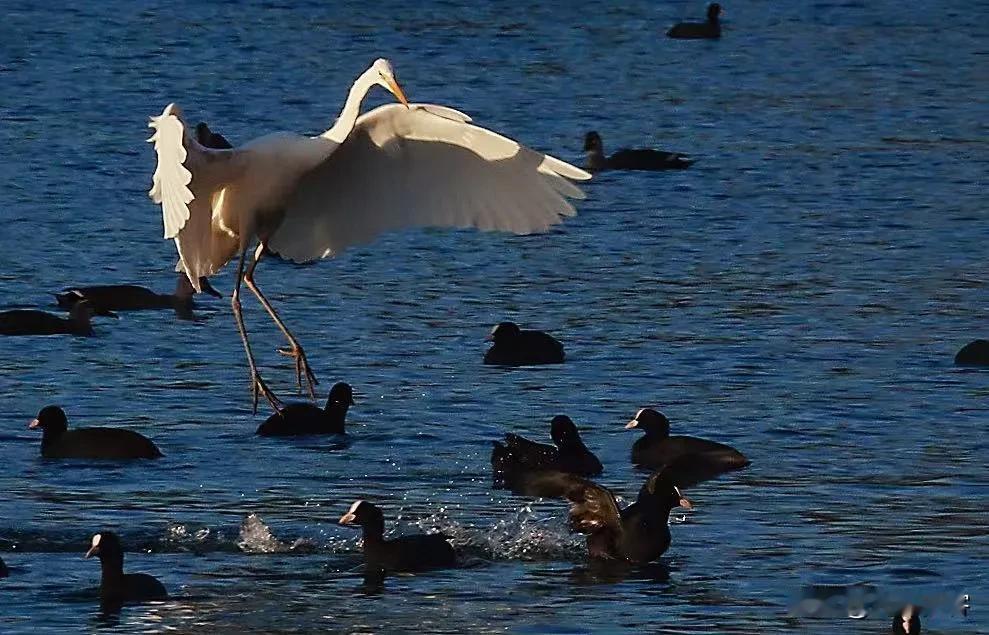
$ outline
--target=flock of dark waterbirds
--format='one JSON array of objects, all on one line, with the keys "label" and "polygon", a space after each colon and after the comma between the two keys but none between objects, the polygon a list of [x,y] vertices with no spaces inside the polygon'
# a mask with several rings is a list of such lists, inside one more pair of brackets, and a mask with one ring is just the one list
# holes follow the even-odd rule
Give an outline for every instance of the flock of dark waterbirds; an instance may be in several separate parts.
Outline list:
[{"label": "flock of dark waterbirds", "polygon": [[[692,507],[679,490],[749,464],[739,451],[718,443],[692,437],[669,435],[669,420],[655,409],[640,409],[625,428],[641,430],[646,434],[633,445],[632,460],[636,465],[653,471],[641,488],[636,501],[622,509],[612,491],[587,479],[601,474],[605,467],[584,443],[574,422],[564,414],[554,417],[549,426],[553,445],[535,442],[511,433],[494,443],[491,458],[494,486],[528,496],[568,499],[570,506],[570,527],[586,536],[589,557],[636,564],[654,561],[668,549],[671,539],[667,518],[674,507]],[[363,533],[362,546],[369,574],[422,570],[456,565],[457,556],[447,536],[437,533],[385,538],[384,513],[371,502],[359,500],[338,520],[341,525],[359,527]],[[129,429],[98,427],[70,428],[65,411],[56,405],[44,406],[28,427],[41,431],[41,456],[47,459],[82,459],[119,461],[162,458],[163,454],[153,441]],[[336,435],[345,433],[345,417],[355,398],[351,385],[340,381],[331,388],[324,409],[309,403],[290,403],[258,426],[258,436]],[[121,540],[110,530],[95,534],[86,557],[99,557],[102,574],[100,593],[104,606],[116,607],[123,603],[166,598],[168,593],[156,579],[145,574],[124,574]],[[491,365],[522,366],[565,362],[563,344],[545,332],[522,330],[515,323],[505,322],[495,325],[488,339],[494,342],[482,361]],[[103,286],[92,304],[103,312],[143,308],[174,308],[171,303],[156,300],[156,307],[123,303]],[[59,303],[74,310],[90,302],[81,288],[59,296]]]},{"label": "flock of dark waterbirds", "polygon": [[[588,479],[604,472],[603,464],[585,444],[572,418],[560,414],[549,422],[552,445],[536,442],[510,432],[494,443],[490,459],[494,486],[525,496],[566,499],[569,503],[569,527],[586,536],[588,556],[593,559],[639,564],[656,561],[670,547],[669,515],[674,508],[692,509],[693,505],[681,492],[720,475],[749,466],[749,460],[735,448],[706,439],[670,434],[670,422],[662,412],[642,407],[624,427],[644,433],[632,444],[630,459],[635,466],[650,472],[633,503],[623,508],[609,489]],[[164,295],[136,285],[70,287],[55,295],[58,306],[68,312],[67,318],[42,310],[22,309],[0,312],[0,335],[93,335],[92,316],[116,317],[120,311],[171,309],[181,318],[192,317],[194,289],[183,272],[179,274],[174,293]],[[339,525],[361,528],[366,570],[375,573],[417,571],[456,566],[458,558],[449,538],[441,533],[407,535],[386,539],[384,512],[370,501],[358,500],[339,518]],[[138,460],[164,456],[152,440],[128,429],[93,427],[69,429],[67,416],[59,406],[45,406],[28,426],[42,432],[41,455],[47,459]],[[94,534],[85,558],[98,557],[101,567],[100,596],[105,606],[116,607],[123,603],[167,599],[167,590],[154,576],[123,572],[124,549],[118,536],[110,530]],[[344,435],[346,415],[355,402],[352,387],[342,381],[332,387],[323,409],[309,403],[290,403],[264,421],[255,431],[259,436]],[[510,321],[495,325],[487,339],[494,343],[484,356],[483,364],[513,366],[565,363],[564,347],[558,340],[540,331],[523,330]],[[656,171],[688,168],[694,161],[684,154],[647,149],[622,149],[607,156],[600,133],[591,130],[584,138],[587,171],[622,170]],[[675,39],[720,39],[720,4],[708,5],[706,21],[677,23],[666,34]],[[955,357],[956,365],[989,367],[989,340],[979,339],[964,346]],[[908,604],[893,617],[891,633],[906,635],[920,634],[919,608]],[[194,130],[200,144],[217,149],[233,147],[225,138],[200,122]],[[204,293],[222,297],[203,277],[199,284]],[[0,558],[0,578],[10,575],[6,564]]]}]

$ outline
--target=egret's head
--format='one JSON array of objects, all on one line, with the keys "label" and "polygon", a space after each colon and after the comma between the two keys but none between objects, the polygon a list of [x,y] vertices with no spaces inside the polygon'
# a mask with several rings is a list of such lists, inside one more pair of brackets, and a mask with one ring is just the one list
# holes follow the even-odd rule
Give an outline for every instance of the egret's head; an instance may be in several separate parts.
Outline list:
[{"label": "egret's head", "polygon": [[394,95],[398,101],[407,107],[409,106],[406,96],[396,80],[390,61],[380,58],[373,63],[372,68],[377,74],[375,78],[376,82]]}]

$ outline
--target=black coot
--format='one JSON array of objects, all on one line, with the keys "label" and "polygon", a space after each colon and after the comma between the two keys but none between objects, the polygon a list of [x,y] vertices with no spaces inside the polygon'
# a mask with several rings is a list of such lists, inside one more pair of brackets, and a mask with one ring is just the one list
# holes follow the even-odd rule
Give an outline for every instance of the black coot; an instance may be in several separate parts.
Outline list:
[{"label": "black coot", "polygon": [[90,336],[94,335],[91,323],[93,308],[89,302],[78,302],[71,308],[69,318],[64,318],[44,311],[23,309],[0,312],[0,335],[20,336],[27,335],[46,335],[67,334],[81,336]]},{"label": "black coot", "polygon": [[911,605],[907,605],[896,614],[893,619],[891,633],[894,635],[920,635],[921,631],[921,626],[918,607]]},{"label": "black coot", "polygon": [[587,476],[600,474],[603,469],[601,462],[585,445],[574,422],[566,415],[558,415],[551,420],[551,436],[555,446],[534,442],[515,434],[506,434],[504,442],[493,441],[491,461],[495,476],[496,485],[507,487],[521,493],[512,483],[521,482],[518,476],[527,473],[545,471],[555,471]]},{"label": "black coot", "polygon": [[687,436],[669,436],[670,423],[666,416],[656,410],[645,408],[639,410],[625,428],[643,430],[646,434],[633,444],[631,455],[633,464],[653,470],[657,470],[676,464],[679,475],[674,481],[682,488],[729,471],[746,467],[751,463],[743,454],[729,446],[704,439]]},{"label": "black coot", "polygon": [[345,430],[345,418],[349,407],[354,405],[352,388],[348,383],[340,382],[333,386],[329,394],[325,407],[321,409],[309,403],[294,403],[286,405],[281,412],[272,415],[258,427],[257,434],[263,436],[288,436],[322,434],[343,434]]},{"label": "black coot", "polygon": [[607,170],[627,170],[658,171],[674,169],[685,169],[694,162],[683,154],[649,149],[622,149],[609,156],[605,155],[602,139],[596,131],[586,133],[584,148],[586,155],[585,169],[592,172],[597,172]]},{"label": "black coot", "polygon": [[967,366],[989,366],[989,340],[981,339],[977,339],[965,345],[956,355],[954,361],[956,365]]},{"label": "black coot", "polygon": [[571,503],[569,516],[572,529],[587,536],[587,547],[591,558],[619,560],[637,563],[650,562],[660,557],[670,546],[669,513],[675,507],[692,508],[692,503],[681,494],[670,474],[664,471],[652,474],[641,488],[636,502],[624,509],[620,509],[614,495],[607,488],[578,477],[572,477],[572,486],[567,489],[565,496]]},{"label": "black coot", "polygon": [[667,33],[667,37],[679,39],[718,39],[721,35],[721,28],[719,18],[722,11],[720,4],[716,3],[711,3],[707,9],[707,21],[702,23],[684,22],[679,23],[670,28]]},{"label": "black coot", "polygon": [[495,344],[484,355],[484,364],[513,366],[563,363],[565,357],[562,343],[544,332],[532,330],[521,330],[515,323],[503,322],[494,327],[487,339]]},{"label": "black coot", "polygon": [[8,569],[1,557],[0,559],[0,578],[6,577],[10,574],[9,573]]},{"label": "black coot", "polygon": [[[160,294],[144,287],[133,285],[105,285],[67,288],[55,296],[59,306],[66,309],[70,309],[81,300],[88,300],[97,315],[111,315],[115,311],[126,311],[160,309],[173,309],[181,314],[191,312],[194,307],[193,296],[196,292],[184,273],[178,273],[175,292],[171,294]],[[200,277],[200,285],[204,292],[217,297],[223,296],[213,288],[205,277]]]},{"label": "black coot", "polygon": [[340,525],[359,526],[363,531],[363,550],[367,567],[372,570],[406,572],[454,566],[456,562],[456,556],[447,536],[440,533],[408,535],[390,539],[384,539],[384,520],[381,510],[369,502],[358,499],[339,520]]},{"label": "black coot", "polygon": [[91,546],[84,558],[99,557],[102,571],[100,589],[100,596],[103,601],[111,604],[168,599],[168,594],[164,586],[153,576],[142,573],[123,574],[123,562],[124,556],[121,543],[115,532],[103,531],[92,536]]},{"label": "black coot", "polygon": [[142,435],[131,430],[112,428],[81,428],[69,430],[66,415],[59,406],[47,406],[40,411],[36,419],[29,424],[29,428],[41,428],[43,432],[41,451],[42,456],[46,458],[70,458],[122,460],[133,459],[148,459],[162,457],[161,453],[154,443]]}]

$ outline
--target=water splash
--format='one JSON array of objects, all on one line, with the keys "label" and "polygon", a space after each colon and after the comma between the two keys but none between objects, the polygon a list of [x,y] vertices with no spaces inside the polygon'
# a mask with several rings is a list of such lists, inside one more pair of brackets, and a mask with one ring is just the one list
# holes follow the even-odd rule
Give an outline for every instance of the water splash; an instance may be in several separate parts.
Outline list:
[{"label": "water splash", "polygon": [[258,515],[252,513],[247,516],[241,524],[239,538],[237,545],[243,551],[250,553],[279,553],[289,551],[290,547],[276,538],[269,528]]},{"label": "water splash", "polygon": [[174,542],[188,542],[203,543],[207,541],[213,532],[209,528],[204,527],[194,531],[190,531],[186,525],[170,525],[166,531],[166,540]]},{"label": "water splash", "polygon": [[241,524],[239,538],[236,544],[243,551],[249,553],[283,553],[308,548],[312,546],[310,542],[303,538],[298,538],[290,544],[283,542],[276,538],[270,529],[257,514],[250,513]]},{"label": "water splash", "polygon": [[557,559],[572,560],[580,557],[584,550],[584,541],[582,536],[570,534],[564,519],[559,517],[537,517],[528,504],[519,509],[512,517],[498,520],[490,527],[478,527],[461,524],[447,517],[444,508],[431,515],[409,523],[425,533],[442,533],[448,536],[456,549],[466,554],[492,560],[524,560],[528,561]]},{"label": "water splash", "polygon": [[185,524],[175,523],[167,526],[164,537],[152,539],[152,548],[161,551],[190,551],[198,553],[203,553],[217,551],[234,551],[229,538],[219,531],[203,526],[196,528]]}]

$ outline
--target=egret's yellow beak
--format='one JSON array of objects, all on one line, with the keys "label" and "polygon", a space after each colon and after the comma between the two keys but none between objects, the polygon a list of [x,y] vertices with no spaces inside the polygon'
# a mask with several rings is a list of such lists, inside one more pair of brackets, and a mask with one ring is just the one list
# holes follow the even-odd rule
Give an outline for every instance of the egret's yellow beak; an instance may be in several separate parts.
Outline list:
[{"label": "egret's yellow beak", "polygon": [[394,79],[389,77],[386,80],[390,90],[399,101],[408,108],[410,108],[408,101],[402,89]]}]

